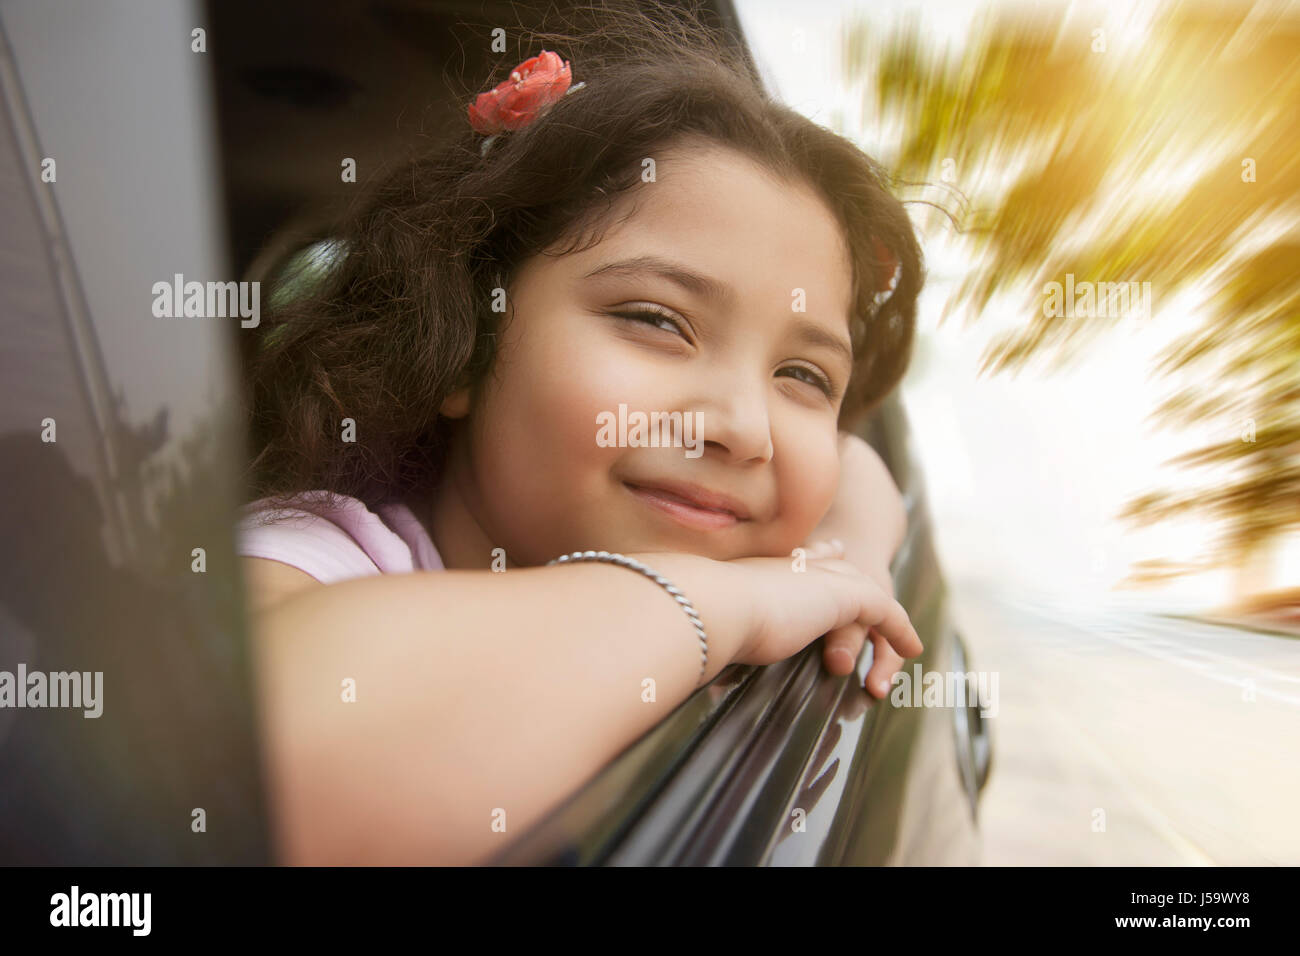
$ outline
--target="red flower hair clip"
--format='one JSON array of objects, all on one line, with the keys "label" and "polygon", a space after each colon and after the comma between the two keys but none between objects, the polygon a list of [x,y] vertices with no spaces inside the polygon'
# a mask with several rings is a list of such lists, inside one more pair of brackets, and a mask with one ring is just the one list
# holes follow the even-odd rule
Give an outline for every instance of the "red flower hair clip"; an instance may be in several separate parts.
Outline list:
[{"label": "red flower hair clip", "polygon": [[512,71],[509,78],[490,90],[479,95],[468,108],[469,121],[475,131],[490,136],[481,149],[484,154],[498,133],[519,129],[530,124],[549,106],[569,93],[581,88],[584,82],[571,87],[572,74],[570,64],[555,53],[543,50],[540,54],[523,62]]}]

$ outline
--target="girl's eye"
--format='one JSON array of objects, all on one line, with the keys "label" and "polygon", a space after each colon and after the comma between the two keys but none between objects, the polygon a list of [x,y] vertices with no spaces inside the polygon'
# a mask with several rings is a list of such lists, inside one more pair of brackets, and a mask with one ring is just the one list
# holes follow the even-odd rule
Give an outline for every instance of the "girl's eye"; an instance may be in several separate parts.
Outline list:
[{"label": "girl's eye", "polygon": [[609,313],[615,316],[650,325],[673,332],[686,338],[678,322],[666,312],[649,309],[639,309]]},{"label": "girl's eye", "polygon": [[[643,308],[639,309],[609,312],[614,316],[627,319],[634,322],[646,324],[677,334],[683,338],[687,338],[676,319],[663,311]],[[837,397],[837,390],[829,378],[822,373],[810,367],[800,365],[787,367],[778,371],[802,373],[806,378],[799,379],[819,389],[829,398],[833,400]]]},{"label": "girl's eye", "polygon": [[797,372],[802,373],[808,377],[802,380],[818,388],[829,398],[835,398],[835,387],[825,375],[811,368],[803,366],[789,366],[778,371],[781,372]]}]

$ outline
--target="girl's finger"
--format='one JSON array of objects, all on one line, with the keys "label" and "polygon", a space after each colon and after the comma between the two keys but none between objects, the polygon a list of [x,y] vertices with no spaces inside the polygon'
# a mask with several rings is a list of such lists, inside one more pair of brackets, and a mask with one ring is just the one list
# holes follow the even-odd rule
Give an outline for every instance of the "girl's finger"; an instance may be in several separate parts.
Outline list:
[{"label": "girl's finger", "polygon": [[863,607],[875,610],[864,610],[858,621],[865,629],[872,628],[897,652],[903,657],[916,657],[923,651],[924,646],[912,625],[904,608],[896,600],[888,599],[882,607],[879,601],[881,594],[873,583],[868,582],[872,589]]},{"label": "girl's finger", "polygon": [[824,638],[823,655],[824,665],[829,673],[839,676],[852,673],[866,641],[866,632],[860,624],[855,622],[830,631]]},{"label": "girl's finger", "polygon": [[875,632],[874,627],[869,634],[873,644],[873,661],[864,685],[868,692],[882,699],[889,693],[893,677],[902,667],[905,659],[898,655],[885,639]]}]

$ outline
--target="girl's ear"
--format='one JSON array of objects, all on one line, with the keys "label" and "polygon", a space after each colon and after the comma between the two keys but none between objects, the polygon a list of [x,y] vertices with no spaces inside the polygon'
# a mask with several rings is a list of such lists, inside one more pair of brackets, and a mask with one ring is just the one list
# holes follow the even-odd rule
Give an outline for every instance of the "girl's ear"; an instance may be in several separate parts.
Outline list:
[{"label": "girl's ear", "polygon": [[440,414],[445,417],[454,419],[466,417],[470,409],[470,389],[466,387],[449,394],[444,400],[440,408]]}]

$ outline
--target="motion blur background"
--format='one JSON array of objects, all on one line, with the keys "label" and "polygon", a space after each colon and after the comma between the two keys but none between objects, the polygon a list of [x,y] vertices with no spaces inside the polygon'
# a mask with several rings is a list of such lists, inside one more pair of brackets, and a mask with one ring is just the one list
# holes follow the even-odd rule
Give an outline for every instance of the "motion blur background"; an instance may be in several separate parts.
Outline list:
[{"label": "motion blur background", "polygon": [[[1300,599],[1300,129],[1300,6],[1272,3],[1017,4],[974,0],[890,2],[739,0],[740,16],[763,73],[791,106],[852,138],[889,168],[921,227],[929,269],[916,355],[903,390],[935,517],[937,544],[977,663],[1000,674],[1001,713],[993,722],[997,763],[982,812],[987,863],[1300,863],[1298,740]],[[1072,282],[1150,282],[1150,311],[1054,317],[1046,287]]]}]

